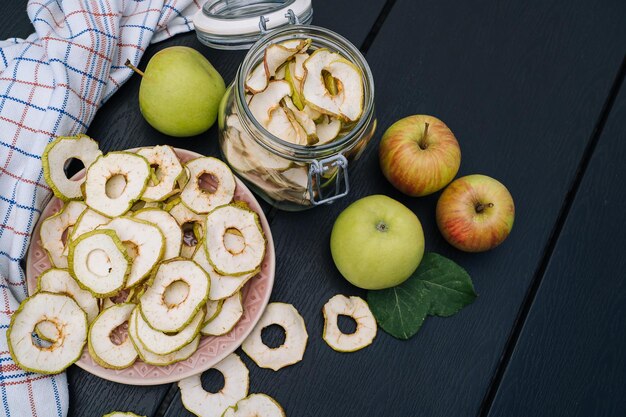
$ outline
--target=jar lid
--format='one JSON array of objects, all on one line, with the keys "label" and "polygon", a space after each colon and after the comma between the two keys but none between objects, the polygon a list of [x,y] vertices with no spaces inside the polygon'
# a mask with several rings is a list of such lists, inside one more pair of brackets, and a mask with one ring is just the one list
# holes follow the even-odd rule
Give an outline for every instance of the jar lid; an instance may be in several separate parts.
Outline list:
[{"label": "jar lid", "polygon": [[291,24],[311,24],[313,12],[311,0],[208,0],[201,9],[194,17],[193,21],[198,39],[203,43],[211,47],[219,49],[247,49],[268,31]]}]

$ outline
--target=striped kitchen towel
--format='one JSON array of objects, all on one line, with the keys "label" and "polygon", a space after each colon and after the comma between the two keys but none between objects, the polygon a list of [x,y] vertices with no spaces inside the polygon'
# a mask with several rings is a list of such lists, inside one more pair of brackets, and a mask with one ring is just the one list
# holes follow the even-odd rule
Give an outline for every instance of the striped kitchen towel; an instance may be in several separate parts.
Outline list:
[{"label": "striped kitchen towel", "polygon": [[12,360],[8,350],[6,334],[11,315],[27,295],[24,271],[19,264],[26,254],[33,227],[51,193],[43,178],[41,155],[47,143],[57,136],[78,134],[86,130],[98,109],[132,74],[123,64],[128,59],[136,65],[149,44],[193,29],[190,18],[201,6],[198,0],[28,0],[27,12],[36,32],[26,39],[10,39],[0,42],[0,288],[3,306],[0,313],[0,388],[2,396],[0,416],[66,416],[68,408],[68,389],[65,375],[47,376],[22,371]]}]

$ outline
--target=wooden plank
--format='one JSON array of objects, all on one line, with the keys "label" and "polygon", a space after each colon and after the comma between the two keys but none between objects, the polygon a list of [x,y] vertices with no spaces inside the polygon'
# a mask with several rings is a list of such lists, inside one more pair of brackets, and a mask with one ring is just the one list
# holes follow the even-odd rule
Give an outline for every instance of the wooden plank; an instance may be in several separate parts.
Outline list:
[{"label": "wooden plank", "polygon": [[[284,405],[288,415],[327,416],[397,415],[462,416],[477,414],[528,287],[537,268],[567,192],[621,60],[626,39],[626,28],[623,24],[626,4],[563,2],[502,3],[496,0],[459,4],[448,1],[397,1],[367,56],[376,79],[380,132],[403,115],[431,112],[447,122],[459,138],[463,153],[461,174],[484,173],[504,181],[516,199],[518,214],[513,234],[503,246],[486,254],[462,254],[445,244],[434,224],[435,196],[419,199],[405,198],[389,186],[379,171],[375,143],[352,168],[350,197],[333,205],[301,213],[277,213],[272,228],[276,242],[278,270],[272,300],[293,303],[305,318],[311,338],[303,362],[274,374],[250,364],[252,392],[267,392]],[[353,354],[334,353],[321,339],[323,321],[319,310],[329,297],[337,293],[364,294],[346,283],[334,268],[327,244],[332,224],[340,211],[357,198],[374,193],[387,194],[405,203],[421,217],[427,238],[427,249],[452,257],[472,274],[480,298],[452,319],[429,319],[416,337],[403,343],[381,333],[371,347]],[[174,402],[169,416],[180,415],[181,408]]]},{"label": "wooden plank", "polygon": [[621,252],[626,245],[626,224],[623,219],[626,208],[626,114],[626,89],[623,85],[581,184],[531,308],[488,416],[569,416],[626,416],[626,397],[622,394],[626,383],[626,339],[624,335],[624,318],[626,314],[626,289],[624,282],[626,259]]}]

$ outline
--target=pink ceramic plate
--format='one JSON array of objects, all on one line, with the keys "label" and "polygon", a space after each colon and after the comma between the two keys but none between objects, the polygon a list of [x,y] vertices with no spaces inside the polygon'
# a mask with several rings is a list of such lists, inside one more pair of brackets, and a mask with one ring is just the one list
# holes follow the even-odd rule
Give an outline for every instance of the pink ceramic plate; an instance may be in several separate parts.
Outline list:
[{"label": "pink ceramic plate", "polygon": [[[163,367],[149,365],[139,360],[131,367],[121,370],[112,370],[101,367],[93,361],[86,348],[76,365],[97,376],[115,382],[134,385],[154,385],[174,382],[207,370],[238,348],[256,324],[268,303],[274,281],[275,267],[275,256],[273,240],[269,226],[262,210],[252,193],[240,180],[236,178],[237,184],[235,199],[245,201],[259,216],[267,241],[267,248],[261,272],[246,284],[242,290],[244,309],[243,317],[230,333],[217,337],[203,337],[197,351],[187,360]],[[40,227],[42,220],[58,212],[63,205],[62,201],[53,197],[45,208],[35,229],[26,260],[26,271],[29,293],[33,293],[36,287],[37,277],[51,266],[40,240]],[[176,153],[183,162],[202,156],[194,152],[175,148]],[[77,176],[85,175],[82,170]]]}]

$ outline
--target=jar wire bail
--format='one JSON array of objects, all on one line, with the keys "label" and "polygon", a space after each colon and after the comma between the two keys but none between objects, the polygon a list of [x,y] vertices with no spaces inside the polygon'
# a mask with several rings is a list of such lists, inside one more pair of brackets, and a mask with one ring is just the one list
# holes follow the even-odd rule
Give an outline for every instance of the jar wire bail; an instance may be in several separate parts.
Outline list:
[{"label": "jar wire bail", "polygon": [[[349,181],[347,168],[349,163],[343,154],[339,154],[334,156],[320,160],[312,160],[308,173],[308,192],[311,203],[315,206],[325,204],[329,204],[336,200],[345,196],[349,193]],[[335,193],[331,196],[324,198],[322,187],[322,175],[330,171],[336,167]],[[313,184],[315,182],[315,190]]]}]

